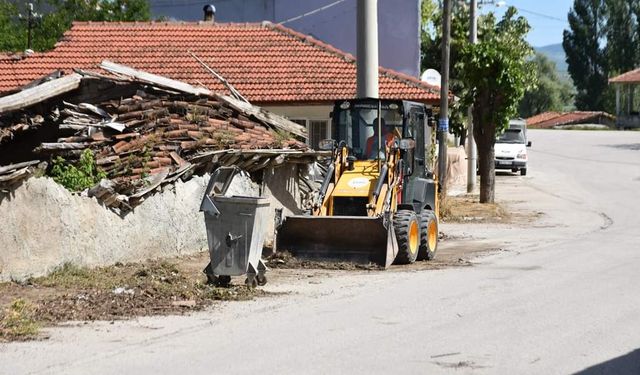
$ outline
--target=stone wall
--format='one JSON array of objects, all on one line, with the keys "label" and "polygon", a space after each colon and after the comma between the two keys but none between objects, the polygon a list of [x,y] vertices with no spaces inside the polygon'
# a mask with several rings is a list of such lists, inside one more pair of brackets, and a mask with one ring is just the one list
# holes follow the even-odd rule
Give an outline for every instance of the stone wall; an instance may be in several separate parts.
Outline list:
[{"label": "stone wall", "polygon": [[107,265],[120,261],[132,261],[158,257],[195,253],[207,247],[204,223],[199,207],[208,178],[195,177],[185,183],[179,182],[160,193],[153,195],[123,218],[100,205],[95,199],[72,194],[49,178],[31,178],[0,202],[0,265],[0,281],[43,275],[66,262],[87,266]]},{"label": "stone wall", "polygon": [[[186,183],[179,181],[173,186],[164,187],[162,192],[151,195],[131,212],[122,217],[101,205],[94,199],[73,194],[49,178],[31,178],[0,201],[0,281],[22,280],[28,277],[43,275],[67,262],[83,266],[98,266],[131,261],[191,254],[207,249],[207,243],[204,219],[199,208],[209,177],[194,177]],[[297,212],[297,206],[300,201],[297,183],[297,164],[292,164],[265,171],[263,193],[271,202],[269,221],[266,226],[268,243],[273,239],[273,214],[276,208],[284,208],[285,213]],[[231,188],[235,195],[254,195],[248,191],[256,188],[240,178]]]}]

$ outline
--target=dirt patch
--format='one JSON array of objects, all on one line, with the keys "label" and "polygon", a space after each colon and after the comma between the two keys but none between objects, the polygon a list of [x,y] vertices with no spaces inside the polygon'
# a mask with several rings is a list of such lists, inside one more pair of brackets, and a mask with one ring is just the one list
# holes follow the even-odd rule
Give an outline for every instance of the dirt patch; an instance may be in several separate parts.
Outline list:
[{"label": "dirt patch", "polygon": [[[480,256],[492,253],[501,249],[495,244],[477,240],[470,236],[448,236],[441,232],[439,235],[439,241],[437,253],[435,259],[426,261],[419,261],[410,265],[393,265],[386,271],[398,271],[435,270],[456,267],[466,267],[472,265],[471,259]],[[364,265],[346,262],[329,262],[301,260],[296,258],[288,252],[280,252],[269,257],[265,260],[269,268],[276,269],[289,270],[294,269],[317,270],[354,271],[384,271],[383,267],[375,264]]]},{"label": "dirt patch", "polygon": [[444,222],[473,223],[509,223],[512,219],[511,214],[498,203],[479,203],[479,195],[468,195],[452,196],[447,197],[445,201],[441,202],[440,209],[440,220]]},{"label": "dirt patch", "polygon": [[374,264],[366,264],[366,265],[347,262],[329,262],[304,260],[298,259],[288,252],[283,251],[272,255],[266,259],[267,266],[274,269],[307,269],[330,270],[342,270],[349,271],[366,270],[370,271],[375,270],[383,270],[381,266]]},{"label": "dirt patch", "polygon": [[389,269],[400,272],[409,271],[436,270],[457,267],[468,267],[473,266],[472,259],[497,252],[501,250],[496,244],[482,241],[475,240],[469,237],[464,237],[464,239],[455,239],[441,240],[438,246],[436,256],[433,260],[417,262],[411,265],[393,266]]},{"label": "dirt patch", "polygon": [[[243,280],[234,280],[229,287],[216,287],[206,283],[206,278],[201,271],[208,262],[208,254],[204,253],[195,256],[117,265],[92,269],[82,268],[67,264],[45,277],[31,279],[24,283],[0,283],[0,340],[28,339],[35,336],[31,329],[22,334],[17,330],[8,331],[21,316],[31,319],[35,325],[54,325],[60,322],[75,320],[116,320],[139,316],[154,315],[180,314],[202,309],[216,301],[247,300],[266,295],[266,291],[245,287]],[[23,301],[28,308],[15,308],[17,301]]]}]

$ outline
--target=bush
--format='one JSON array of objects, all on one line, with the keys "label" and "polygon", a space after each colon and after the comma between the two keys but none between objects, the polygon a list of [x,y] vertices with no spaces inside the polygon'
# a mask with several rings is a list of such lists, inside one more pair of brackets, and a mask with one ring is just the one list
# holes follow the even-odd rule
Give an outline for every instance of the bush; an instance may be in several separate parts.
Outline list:
[{"label": "bush", "polygon": [[101,179],[106,178],[106,173],[97,167],[95,161],[93,152],[88,149],[83,151],[79,160],[75,165],[67,162],[66,160],[59,156],[54,159],[51,171],[51,175],[55,181],[71,191],[77,192],[93,186],[98,183]]}]

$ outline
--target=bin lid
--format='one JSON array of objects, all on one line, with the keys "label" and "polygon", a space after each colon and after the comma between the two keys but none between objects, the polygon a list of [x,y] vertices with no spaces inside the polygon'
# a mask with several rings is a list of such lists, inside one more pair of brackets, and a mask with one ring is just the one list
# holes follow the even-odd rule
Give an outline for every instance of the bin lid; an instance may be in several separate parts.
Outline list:
[{"label": "bin lid", "polygon": [[220,202],[242,204],[258,205],[261,206],[268,205],[270,204],[268,199],[263,197],[258,197],[236,196],[214,196],[213,199],[214,202]]}]

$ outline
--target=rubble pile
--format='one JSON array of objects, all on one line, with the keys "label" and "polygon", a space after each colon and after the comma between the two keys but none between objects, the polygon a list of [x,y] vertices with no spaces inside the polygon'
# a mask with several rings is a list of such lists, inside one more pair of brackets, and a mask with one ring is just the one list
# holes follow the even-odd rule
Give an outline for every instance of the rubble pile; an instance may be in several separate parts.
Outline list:
[{"label": "rubble pile", "polygon": [[[47,165],[46,161],[41,163],[38,159],[31,161],[18,163],[0,167],[0,192],[7,190],[9,191],[14,188],[26,179],[35,173],[37,169],[44,170]],[[2,197],[0,195],[0,202]]]},{"label": "rubble pile", "polygon": [[284,161],[281,154],[297,150],[306,150],[307,146],[289,135],[255,118],[248,116],[221,100],[180,95],[159,95],[145,91],[139,91],[133,97],[101,103],[96,106],[86,103],[75,104],[67,103],[61,113],[63,120],[59,126],[60,132],[72,131],[73,135],[62,137],[55,143],[42,143],[37,150],[68,158],[78,157],[81,151],[89,148],[95,151],[96,164],[109,176],[110,183],[104,182],[90,190],[90,195],[94,195],[110,206],[131,205],[161,184],[172,182],[185,175],[211,168],[216,164],[239,165],[252,172]]},{"label": "rubble pile", "polygon": [[[18,136],[16,131],[37,131],[54,127],[55,134],[40,144],[33,150],[39,159],[18,167],[7,167],[0,177],[0,187],[14,186],[28,176],[37,162],[62,157],[67,163],[75,163],[85,150],[92,150],[97,167],[108,176],[86,192],[109,207],[126,212],[163,184],[172,183],[181,178],[186,181],[192,174],[204,174],[219,166],[234,165],[249,172],[255,172],[287,162],[311,163],[318,157],[301,139],[298,125],[235,98],[211,93],[191,92],[135,79],[114,78],[94,75],[81,77],[80,89],[70,92],[75,96],[57,96],[38,106],[37,111],[21,108],[5,114],[1,118],[5,144]],[[115,91],[96,101],[89,100],[81,94],[84,83],[106,80],[115,86]],[[12,97],[4,101],[12,104]]]}]

